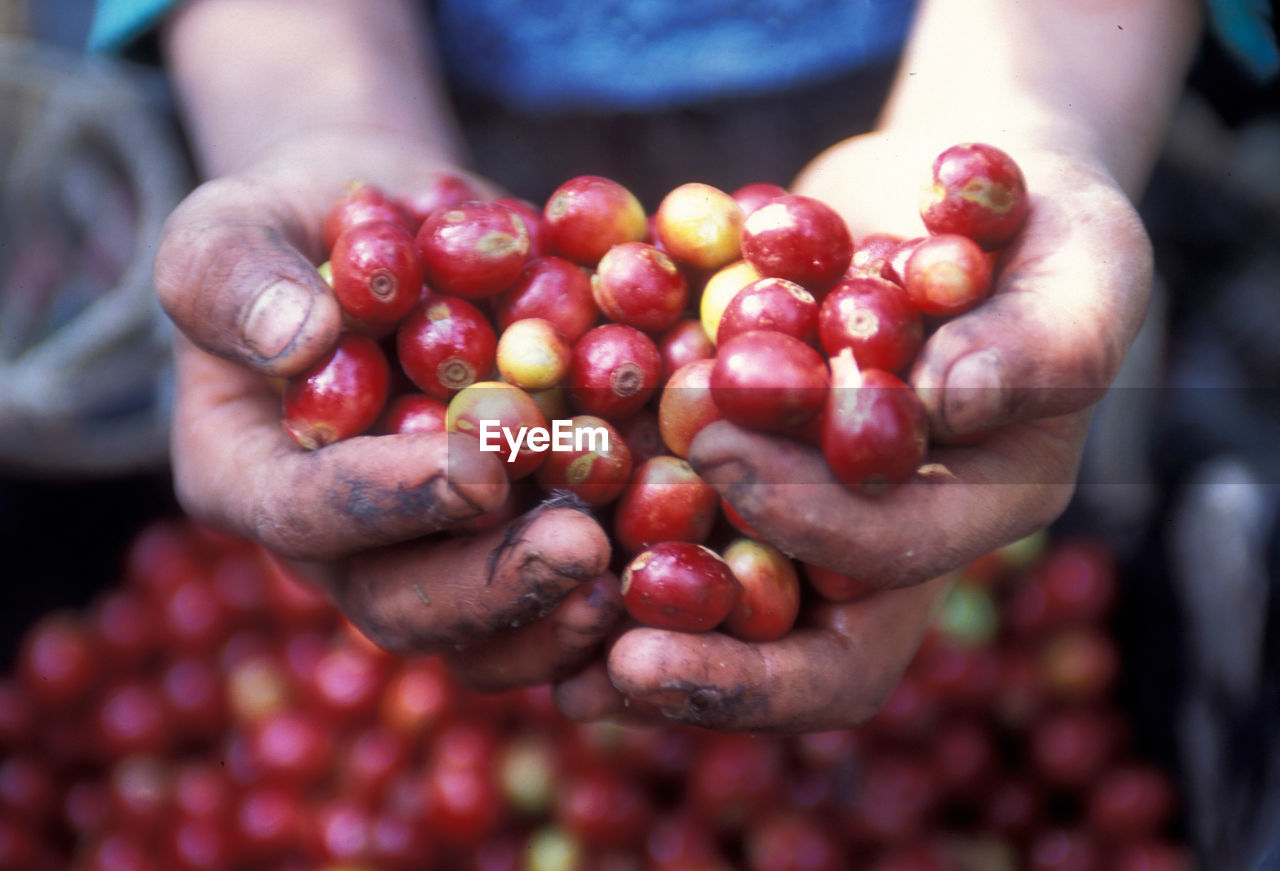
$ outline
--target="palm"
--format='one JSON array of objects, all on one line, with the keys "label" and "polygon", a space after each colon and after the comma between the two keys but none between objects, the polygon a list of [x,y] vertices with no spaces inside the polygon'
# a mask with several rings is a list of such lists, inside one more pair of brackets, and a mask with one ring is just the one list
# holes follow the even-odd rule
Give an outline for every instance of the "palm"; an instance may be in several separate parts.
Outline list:
[{"label": "palm", "polygon": [[[927,341],[909,378],[929,408],[934,438],[931,474],[878,497],[856,495],[832,479],[819,452],[806,446],[717,422],[697,437],[690,461],[766,537],[797,558],[853,575],[883,590],[851,604],[813,606],[798,629],[777,642],[749,645],[717,634],[700,638],[651,630],[628,631],[613,645],[607,667],[612,685],[681,719],[720,728],[794,731],[848,725],[872,713],[909,661],[951,572],[979,555],[1053,521],[1070,499],[1091,405],[1109,383],[1142,318],[1150,282],[1150,256],[1145,235],[1124,195],[1103,175],[1054,153],[1012,149],[1027,175],[1033,198],[1032,214],[1018,239],[1001,257],[993,296],[978,308],[939,328]],[[818,158],[793,188],[824,200],[842,212],[856,236],[878,231],[910,236],[923,234],[915,198],[938,147],[872,135],[848,140]],[[958,361],[972,357],[1003,377],[997,388]]]}]

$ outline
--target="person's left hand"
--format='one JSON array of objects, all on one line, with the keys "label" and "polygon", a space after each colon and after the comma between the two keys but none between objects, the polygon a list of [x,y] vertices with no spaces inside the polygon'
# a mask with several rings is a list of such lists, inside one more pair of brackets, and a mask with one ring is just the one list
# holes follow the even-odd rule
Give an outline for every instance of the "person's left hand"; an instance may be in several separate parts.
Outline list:
[{"label": "person's left hand", "polygon": [[[629,716],[630,701],[648,703],[675,720],[723,730],[796,732],[848,727],[873,715],[906,668],[948,586],[947,573],[1056,519],[1071,498],[1091,407],[1110,384],[1145,312],[1152,271],[1148,239],[1126,195],[1088,156],[1008,147],[1026,173],[1033,204],[1027,225],[999,260],[994,293],[983,305],[941,327],[928,339],[909,378],[926,404],[931,424],[930,473],[878,496],[861,496],[835,482],[815,448],[719,422],[698,435],[689,461],[765,537],[793,557],[856,577],[879,591],[849,604],[810,603],[793,632],[778,641],[752,645],[718,633],[695,635],[634,627],[613,642],[607,662],[558,687],[558,700],[569,715],[583,718]],[[857,238],[871,231],[922,236],[916,195],[933,159],[928,144],[896,142],[882,133],[847,140],[813,162],[792,189],[826,201],[842,212]]]}]

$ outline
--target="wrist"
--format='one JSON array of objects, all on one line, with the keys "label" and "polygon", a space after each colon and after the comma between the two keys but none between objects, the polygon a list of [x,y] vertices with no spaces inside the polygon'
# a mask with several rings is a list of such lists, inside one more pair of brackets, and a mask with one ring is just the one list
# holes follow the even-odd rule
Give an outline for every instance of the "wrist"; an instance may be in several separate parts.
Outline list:
[{"label": "wrist", "polygon": [[976,0],[963,4],[924,0],[880,127],[912,136],[934,137],[929,146],[935,151],[957,141],[981,141],[1044,152],[1058,152],[1104,171],[1132,198],[1139,194],[1153,165],[1199,35],[1199,14],[1193,0],[1136,0],[1115,4],[1025,4],[1010,0]]},{"label": "wrist", "polygon": [[462,155],[459,136],[425,36],[427,24],[408,0],[355,5],[344,0],[189,0],[168,19],[162,33],[166,60],[196,155],[206,175],[217,176],[243,170],[290,143],[336,134],[338,138],[360,131],[418,144],[454,164]]}]

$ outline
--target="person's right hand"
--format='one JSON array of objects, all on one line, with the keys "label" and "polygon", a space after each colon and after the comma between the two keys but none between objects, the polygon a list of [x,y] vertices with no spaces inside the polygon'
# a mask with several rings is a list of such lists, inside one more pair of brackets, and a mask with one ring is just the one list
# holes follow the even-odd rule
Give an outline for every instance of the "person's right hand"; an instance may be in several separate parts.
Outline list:
[{"label": "person's right hand", "polygon": [[491,690],[543,682],[570,674],[591,657],[621,612],[616,580],[606,573],[611,549],[606,534],[589,515],[571,506],[547,503],[505,526],[477,536],[447,532],[504,503],[510,490],[500,461],[467,436],[438,434],[356,437],[312,452],[299,447],[281,426],[281,398],[270,380],[297,374],[328,351],[343,325],[336,301],[313,265],[323,260],[322,218],[347,181],[357,177],[398,193],[409,193],[443,167],[385,137],[366,135],[313,141],[281,149],[243,172],[208,182],[193,192],[168,219],[155,261],[155,282],[163,307],[182,332],[175,340],[177,388],[172,435],[172,459],[177,493],[184,508],[195,517],[253,539],[296,565],[327,590],[340,609],[378,645],[401,654],[440,652],[465,684]]}]

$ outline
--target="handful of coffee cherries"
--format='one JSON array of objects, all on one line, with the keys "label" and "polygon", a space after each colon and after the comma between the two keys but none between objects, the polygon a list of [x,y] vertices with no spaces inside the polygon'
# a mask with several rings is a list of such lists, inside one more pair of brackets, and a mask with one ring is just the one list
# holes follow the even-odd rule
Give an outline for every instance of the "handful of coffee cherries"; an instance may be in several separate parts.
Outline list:
[{"label": "handful of coffee cherries", "polygon": [[540,207],[518,198],[485,199],[462,177],[441,174],[430,189],[409,198],[356,182],[332,205],[323,227],[328,260],[319,266],[344,311],[347,327],[327,357],[283,387],[283,425],[305,449],[364,434],[447,431],[466,434],[500,457],[513,484],[507,506],[468,524],[467,532],[498,525],[546,495],[568,493],[602,515],[622,556],[623,599],[632,617],[647,625],[693,632],[716,628],[748,641],[772,640],[788,633],[801,605],[801,576],[824,598],[845,602],[869,591],[860,581],[790,559],[749,526],[686,461],[695,436],[716,420],[799,440],[820,450],[835,479],[870,497],[913,478],[927,458],[928,423],[921,399],[903,379],[931,328],[978,305],[990,293],[995,259],[1025,223],[1030,203],[1023,173],[1008,153],[986,143],[960,143],[937,155],[919,207],[925,233],[912,239],[877,233],[855,240],[838,212],[819,200],[761,181],[729,193],[699,182],[671,189],[652,214],[618,181],[591,174],[568,179]]}]

